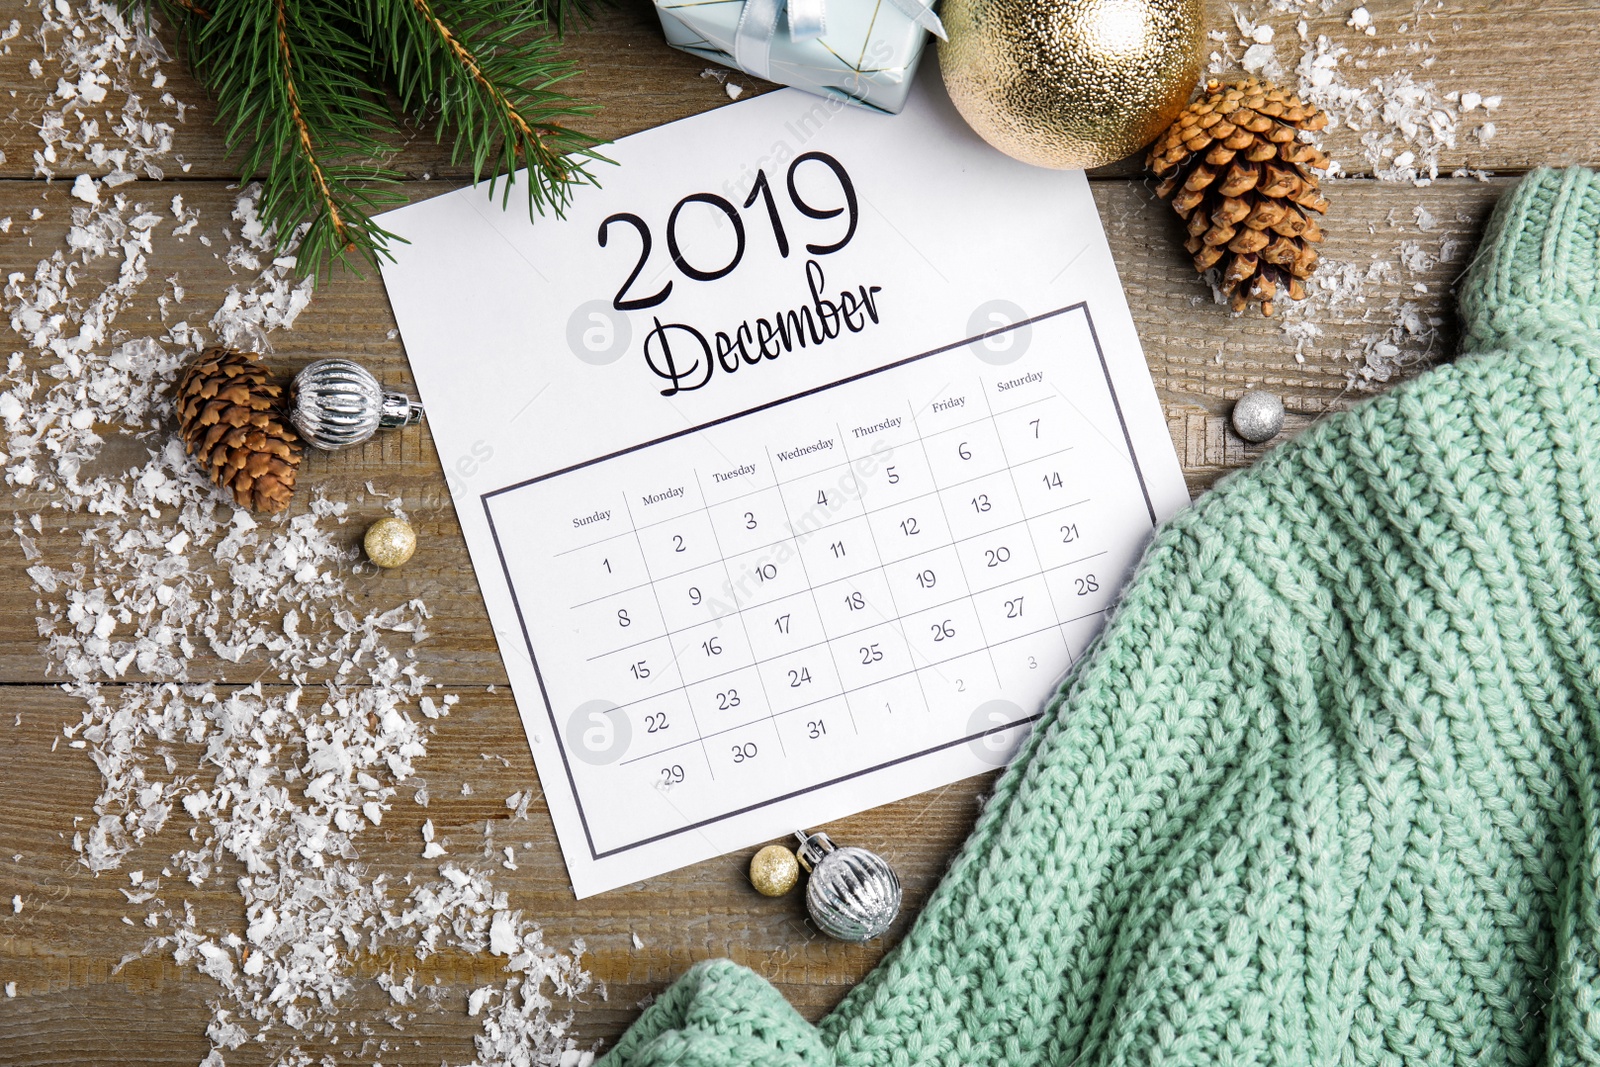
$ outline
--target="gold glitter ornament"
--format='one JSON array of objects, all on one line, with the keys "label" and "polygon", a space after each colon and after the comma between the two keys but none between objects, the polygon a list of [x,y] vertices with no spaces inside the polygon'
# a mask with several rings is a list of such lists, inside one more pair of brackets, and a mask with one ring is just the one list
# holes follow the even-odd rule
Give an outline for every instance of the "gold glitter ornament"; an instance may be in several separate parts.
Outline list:
[{"label": "gold glitter ornament", "polygon": [[949,95],[964,118],[988,143],[1019,160],[1038,166],[1063,169],[1094,167],[1126,157],[1150,142],[1182,111],[1198,79],[1202,60],[1202,6],[1200,0],[945,0],[940,12],[949,38],[939,46],[940,65]]},{"label": "gold glitter ornament", "polygon": [[752,886],[761,894],[770,897],[782,896],[792,890],[797,883],[800,870],[798,861],[794,853],[784,846],[775,844],[764,847],[752,857],[749,868],[749,875]]},{"label": "gold glitter ornament", "polygon": [[366,530],[363,543],[368,558],[378,567],[387,569],[401,566],[413,556],[417,545],[416,533],[409,523],[397,517],[386,517],[375,522]]}]

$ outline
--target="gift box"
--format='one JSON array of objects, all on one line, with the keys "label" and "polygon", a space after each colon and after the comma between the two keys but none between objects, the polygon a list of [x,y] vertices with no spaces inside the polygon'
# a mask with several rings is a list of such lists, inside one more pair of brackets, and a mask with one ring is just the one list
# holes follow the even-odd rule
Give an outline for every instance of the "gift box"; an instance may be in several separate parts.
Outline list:
[{"label": "gift box", "polygon": [[736,67],[754,76],[890,113],[902,110],[929,31],[943,39],[945,31],[926,0],[654,0],[669,45],[721,64]]}]

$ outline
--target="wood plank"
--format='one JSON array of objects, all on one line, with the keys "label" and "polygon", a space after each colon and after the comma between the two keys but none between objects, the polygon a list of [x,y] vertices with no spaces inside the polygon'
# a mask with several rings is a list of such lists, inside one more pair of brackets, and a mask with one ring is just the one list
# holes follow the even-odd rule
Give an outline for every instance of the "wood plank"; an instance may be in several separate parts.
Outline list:
[{"label": "wood plank", "polygon": [[[765,973],[808,1017],[819,1017],[899,939],[969,830],[993,776],[980,777],[851,818],[831,827],[838,839],[876,849],[891,860],[906,886],[906,907],[890,936],[867,947],[830,941],[808,926],[799,894],[771,901],[754,893],[743,876],[748,852],[715,859],[578,903],[572,897],[542,797],[530,807],[527,821],[513,821],[503,801],[537,780],[514,707],[503,690],[465,692],[455,713],[438,723],[422,772],[432,797],[427,808],[399,799],[381,826],[357,837],[361,864],[371,877],[437,879],[438,861],[420,860],[422,820],[430,817],[456,863],[491,868],[495,887],[544,926],[548,943],[562,947],[581,937],[589,948],[584,964],[608,990],[578,1006],[577,1033],[584,1042],[615,1037],[636,1014],[639,1000],[658,991],[696,960],[726,954]],[[66,843],[79,826],[90,821],[101,778],[85,752],[55,744],[62,724],[76,720],[81,704],[55,689],[9,688],[0,740],[0,983],[17,981],[17,998],[0,998],[0,1060],[12,1067],[119,1062],[137,1064],[197,1063],[214,982],[158,952],[116,970],[117,962],[169,927],[145,928],[144,917],[155,905],[130,905],[121,892],[130,870],[159,871],[175,849],[191,847],[183,812],[116,870],[97,877],[76,863]],[[398,1059],[407,1063],[464,1062],[479,1024],[464,1012],[467,993],[500,977],[495,959],[448,950],[419,963],[402,947],[354,960],[360,988],[342,1014],[406,1043]],[[234,870],[222,869],[200,888],[166,878],[161,896],[168,907],[193,906],[201,924],[218,931],[243,930]],[[396,973],[415,972],[418,986],[439,984],[440,1003],[395,1035],[378,1022],[395,1009],[371,981],[392,965]],[[518,848],[516,872],[481,857],[486,821],[495,824],[494,843]],[[174,747],[180,773],[205,773],[198,748]],[[271,1044],[229,1054],[230,1065],[270,1062]],[[13,893],[24,900],[20,915],[9,907]]]},{"label": "wood plank", "polygon": [[[1512,0],[1491,5],[1455,0],[1372,0],[1368,4],[1377,33],[1371,37],[1348,25],[1349,8],[1342,4],[1327,12],[1314,5],[1304,14],[1309,39],[1323,35],[1352,53],[1341,68],[1349,82],[1360,85],[1408,70],[1418,82],[1435,82],[1441,94],[1453,90],[1503,96],[1505,106],[1493,117],[1499,133],[1486,144],[1466,135],[1440,157],[1446,172],[1463,166],[1513,174],[1539,164],[1600,163],[1600,136],[1585,109],[1571,104],[1600,94],[1600,69],[1591,59],[1600,49],[1600,27],[1587,0]],[[626,0],[568,37],[566,53],[584,73],[569,84],[578,98],[604,108],[582,127],[609,140],[729,103],[722,85],[701,76],[708,63],[665,46],[653,8],[642,0]],[[39,136],[20,118],[40,114],[61,73],[32,38],[40,19],[22,0],[0,2],[0,22],[19,18],[23,33],[0,53],[0,89],[12,101],[17,119],[0,128],[0,177],[32,177]],[[177,151],[190,169],[168,175],[198,179],[237,176],[237,162],[225,156],[209,96],[180,57],[161,66],[167,82],[159,91],[143,86],[140,94],[154,121],[167,121],[177,129]],[[429,129],[410,130],[396,161],[408,177],[462,177],[470,172],[450,162],[449,150],[436,144]],[[1359,133],[1337,129],[1328,135],[1328,147],[1352,174],[1367,174]],[[1225,34],[1236,55],[1242,53],[1230,0],[1206,0],[1206,28]],[[1291,70],[1299,57],[1295,16],[1279,14],[1265,18],[1276,29],[1279,56]],[[108,131],[127,94],[113,88],[100,108]],[[753,94],[772,87],[736,71],[731,79]],[[174,34],[165,28],[159,36],[175,57],[182,54]],[[1124,177],[1138,171],[1126,163],[1100,172]],[[31,76],[29,63],[42,60],[41,77]],[[175,104],[162,104],[161,94],[170,94]],[[176,103],[185,105],[181,124]]]},{"label": "wood plank", "polygon": [[[1255,315],[1234,316],[1215,302],[1182,253],[1178,223],[1142,183],[1099,181],[1093,187],[1175,442],[1194,492],[1259,455],[1224,428],[1232,398],[1257,385],[1283,394],[1295,429],[1370,392],[1349,384],[1359,360],[1363,339],[1392,325],[1391,301],[1413,300],[1423,317],[1441,320],[1430,359],[1451,352],[1455,326],[1450,291],[1489,209],[1508,181],[1452,180],[1424,189],[1397,189],[1368,181],[1336,184],[1325,252],[1330,263],[1365,267],[1376,259],[1398,264],[1397,245],[1408,241],[1436,257],[1444,245],[1456,254],[1413,273],[1399,268],[1366,293],[1364,305],[1308,314],[1324,333],[1297,363],[1293,344],[1278,323]],[[381,610],[418,596],[433,610],[433,638],[415,649],[425,672],[453,684],[504,682],[505,676],[451,507],[503,483],[505,463],[438,455],[427,430],[384,434],[356,450],[309,454],[301,475],[302,503],[317,486],[353,506],[347,536],[354,547],[366,522],[383,514],[384,500],[366,491],[401,495],[422,536],[418,557],[397,571],[365,576],[351,583],[363,610]],[[272,363],[287,374],[315,358],[337,355],[361,359],[391,386],[411,388],[411,378],[381,281],[341,276],[324,283],[294,329],[275,333]],[[204,324],[228,286],[249,280],[230,273],[217,254],[235,195],[221,182],[187,184],[185,201],[201,210],[201,226],[190,238],[161,238],[150,260],[152,280],[175,274],[190,294],[166,318]],[[35,623],[37,594],[24,573],[28,562],[11,552],[0,557],[0,682],[48,681]],[[0,183],[0,216],[42,203],[46,218],[0,237],[0,271],[30,271],[35,260],[65,239],[64,190],[57,185],[40,200],[35,182]],[[75,558],[91,516],[51,514],[52,493],[38,489],[11,495],[14,516],[49,515],[40,546],[57,567]],[[160,281],[147,285],[117,321],[132,333],[161,334]],[[108,440],[102,470],[126,470],[162,441],[160,434],[141,439],[121,434]],[[191,677],[250,680],[260,669],[258,664],[228,665],[204,651],[190,666]],[[1439,220],[1436,230],[1420,231],[1411,213],[1419,205]],[[434,195],[450,186],[434,183],[412,187],[415,197]],[[43,371],[54,361],[29,356],[29,365]],[[197,242],[208,232],[214,243],[209,250]]]}]

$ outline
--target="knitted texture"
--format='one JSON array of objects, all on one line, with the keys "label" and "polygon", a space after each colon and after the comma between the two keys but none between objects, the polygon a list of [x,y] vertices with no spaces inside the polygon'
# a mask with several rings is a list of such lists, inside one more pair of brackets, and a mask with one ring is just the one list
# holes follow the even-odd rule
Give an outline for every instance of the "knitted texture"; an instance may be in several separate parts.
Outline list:
[{"label": "knitted texture", "polygon": [[602,1062],[605,1067],[864,1067],[1008,1065],[1572,1064],[1600,1062],[1600,702],[1600,343],[1594,302],[1600,258],[1600,180],[1583,169],[1533,173],[1500,204],[1462,294],[1470,355],[1317,426],[1223,484],[1159,531],[1096,649],[1067,683],[1001,780],[968,842],[902,943],[816,1028],[803,1021],[763,979],[728,960],[701,964],[660,997]]}]

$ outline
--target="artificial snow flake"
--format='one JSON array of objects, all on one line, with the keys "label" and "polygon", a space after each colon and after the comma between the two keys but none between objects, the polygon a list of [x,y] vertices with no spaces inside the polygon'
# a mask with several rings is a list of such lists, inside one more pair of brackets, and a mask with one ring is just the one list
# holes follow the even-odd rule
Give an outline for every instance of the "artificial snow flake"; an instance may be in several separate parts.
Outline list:
[{"label": "artificial snow flake", "polygon": [[507,956],[516,951],[519,945],[515,935],[515,921],[507,912],[497,912],[494,917],[490,932],[489,950],[496,955]]},{"label": "artificial snow flake", "polygon": [[72,196],[89,204],[96,205],[100,203],[100,192],[98,184],[87,174],[79,174],[75,179],[71,191]]}]

